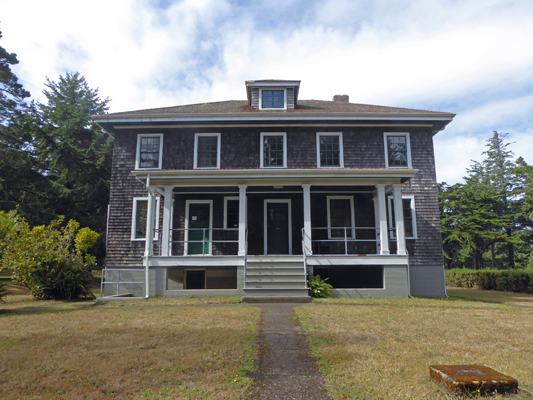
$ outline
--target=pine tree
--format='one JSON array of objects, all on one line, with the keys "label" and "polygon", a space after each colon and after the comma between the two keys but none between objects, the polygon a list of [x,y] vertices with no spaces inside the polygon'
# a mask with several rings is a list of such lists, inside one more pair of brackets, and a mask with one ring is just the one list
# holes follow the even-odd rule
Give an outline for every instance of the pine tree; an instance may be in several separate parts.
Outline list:
[{"label": "pine tree", "polygon": [[[100,99],[97,89],[90,88],[84,77],[77,72],[63,76],[56,82],[47,79],[44,92],[48,103],[37,105],[39,119],[34,126],[34,145],[45,175],[50,183],[57,215],[65,215],[66,219],[76,219],[82,226],[91,228],[104,236],[110,184],[113,139],[91,121],[91,115],[107,113],[109,99]],[[96,245],[103,251],[103,241]]]}]

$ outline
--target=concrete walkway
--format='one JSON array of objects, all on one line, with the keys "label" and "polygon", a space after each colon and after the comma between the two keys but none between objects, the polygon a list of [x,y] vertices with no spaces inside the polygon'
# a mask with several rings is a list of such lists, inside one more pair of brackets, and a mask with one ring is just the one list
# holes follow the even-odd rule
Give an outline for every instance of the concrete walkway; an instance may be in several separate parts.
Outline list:
[{"label": "concrete walkway", "polygon": [[254,378],[254,385],[252,389],[252,400],[323,400],[330,399],[325,390],[326,386],[323,375],[319,372],[315,361],[311,357],[311,353],[308,341],[299,322],[293,319],[294,313],[293,308],[298,304],[257,304],[262,311],[258,334],[259,356],[256,365],[258,371],[250,375]]}]

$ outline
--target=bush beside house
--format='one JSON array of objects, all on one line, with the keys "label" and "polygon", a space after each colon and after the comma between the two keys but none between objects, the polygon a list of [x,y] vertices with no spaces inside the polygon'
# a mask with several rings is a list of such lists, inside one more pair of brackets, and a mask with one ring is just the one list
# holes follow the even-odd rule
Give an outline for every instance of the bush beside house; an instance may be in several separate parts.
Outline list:
[{"label": "bush beside house", "polygon": [[446,285],[454,287],[477,288],[487,290],[493,290],[533,294],[533,269],[526,269],[504,270],[483,270],[461,269],[452,269],[446,271]]}]

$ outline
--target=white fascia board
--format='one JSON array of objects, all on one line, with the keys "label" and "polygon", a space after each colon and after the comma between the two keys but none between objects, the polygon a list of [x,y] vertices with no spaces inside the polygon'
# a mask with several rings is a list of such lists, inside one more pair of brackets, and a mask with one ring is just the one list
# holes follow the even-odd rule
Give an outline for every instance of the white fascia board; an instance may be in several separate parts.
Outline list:
[{"label": "white fascia board", "polygon": [[108,115],[98,116],[94,116],[93,119],[96,123],[142,123],[165,122],[238,122],[261,121],[322,121],[326,120],[331,121],[347,120],[354,121],[380,120],[385,121],[453,121],[454,114],[446,115],[424,114],[392,114],[375,113],[353,115],[353,113],[343,114],[338,114],[326,113],[320,114],[312,113],[295,115],[280,111],[276,113],[265,113],[264,111],[259,114],[233,114],[229,115],[223,114],[174,114],[153,116],[149,115],[142,115],[126,117],[115,117]]},{"label": "white fascia board", "polygon": [[175,180],[220,180],[218,181],[245,179],[245,180],[264,179],[272,180],[281,179],[306,179],[361,178],[366,179],[370,178],[379,179],[409,179],[414,177],[418,171],[417,169],[401,169],[327,169],[323,170],[313,169],[274,169],[234,170],[187,170],[147,171],[132,171],[132,174],[138,179],[145,179],[149,174],[151,182],[158,181],[159,186],[162,181]]}]

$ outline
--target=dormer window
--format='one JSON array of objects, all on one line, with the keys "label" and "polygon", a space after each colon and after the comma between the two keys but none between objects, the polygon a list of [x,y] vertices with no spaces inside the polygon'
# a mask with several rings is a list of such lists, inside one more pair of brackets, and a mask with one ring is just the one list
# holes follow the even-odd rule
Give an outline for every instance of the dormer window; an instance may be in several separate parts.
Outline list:
[{"label": "dormer window", "polygon": [[256,80],[254,81],[246,81],[246,85],[248,104],[252,110],[295,110],[297,103],[300,81],[280,80]]},{"label": "dormer window", "polygon": [[286,109],[285,98],[285,90],[261,90],[261,109]]}]

